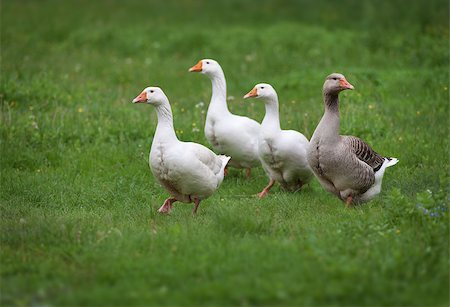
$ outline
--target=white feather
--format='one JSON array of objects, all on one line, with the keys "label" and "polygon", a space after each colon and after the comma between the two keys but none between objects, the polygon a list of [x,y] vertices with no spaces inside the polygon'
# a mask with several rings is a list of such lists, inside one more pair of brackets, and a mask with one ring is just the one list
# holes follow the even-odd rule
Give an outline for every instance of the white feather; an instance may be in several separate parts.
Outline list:
[{"label": "white feather", "polygon": [[152,87],[147,89],[148,104],[149,103],[154,105],[158,116],[158,122],[150,153],[149,162],[151,170],[155,177],[161,184],[176,200],[184,202],[192,202],[196,197],[200,200],[204,199],[212,195],[218,188],[223,181],[224,173],[224,169],[228,162],[230,157],[222,155],[217,155],[209,149],[202,145],[191,142],[180,142],[176,136],[173,125],[172,113],[169,102],[167,98],[160,88]]},{"label": "white feather", "polygon": [[379,194],[381,191],[382,184],[382,180],[384,175],[384,173],[387,167],[393,166],[399,162],[399,160],[395,158],[385,158],[385,161],[377,172],[375,172],[375,181],[373,185],[363,194],[358,197],[358,201],[363,202],[369,201]]},{"label": "white feather", "polygon": [[257,140],[260,129],[260,124],[254,120],[244,116],[240,116],[233,114],[228,110],[226,88],[226,80],[222,69],[218,62],[210,59],[201,60],[202,66],[202,73],[207,75],[211,79],[212,85],[212,95],[207,114],[205,125],[205,137],[211,145],[215,152],[232,157],[228,165],[239,168],[249,168],[261,165],[258,157]]}]

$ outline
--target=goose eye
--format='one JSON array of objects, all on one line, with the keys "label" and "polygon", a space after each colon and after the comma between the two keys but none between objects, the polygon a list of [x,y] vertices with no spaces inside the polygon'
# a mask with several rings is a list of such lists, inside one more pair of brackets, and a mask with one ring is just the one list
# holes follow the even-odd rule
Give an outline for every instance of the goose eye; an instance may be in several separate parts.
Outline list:
[{"label": "goose eye", "polygon": [[209,60],[208,62],[207,60],[206,64],[210,64]]},{"label": "goose eye", "polygon": [[262,86],[261,89],[264,89],[264,86]]},{"label": "goose eye", "polygon": [[150,93],[154,93],[154,90],[150,90]]},{"label": "goose eye", "polygon": [[333,80],[337,80],[337,78],[332,78]]}]

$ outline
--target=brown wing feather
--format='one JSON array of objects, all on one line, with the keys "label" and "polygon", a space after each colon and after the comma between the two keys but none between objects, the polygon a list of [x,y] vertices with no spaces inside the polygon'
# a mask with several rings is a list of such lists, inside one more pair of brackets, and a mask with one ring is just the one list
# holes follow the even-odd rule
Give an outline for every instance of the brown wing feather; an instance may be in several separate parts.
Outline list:
[{"label": "brown wing feather", "polygon": [[351,149],[358,159],[364,162],[370,166],[375,172],[379,170],[384,162],[385,158],[376,152],[366,143],[360,139],[356,137],[352,136],[343,136],[343,142]]}]

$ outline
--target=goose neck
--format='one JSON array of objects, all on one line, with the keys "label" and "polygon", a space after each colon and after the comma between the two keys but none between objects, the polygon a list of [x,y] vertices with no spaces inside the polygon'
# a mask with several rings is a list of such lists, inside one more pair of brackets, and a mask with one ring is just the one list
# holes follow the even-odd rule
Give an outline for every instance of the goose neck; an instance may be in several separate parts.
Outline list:
[{"label": "goose neck", "polygon": [[333,142],[339,139],[340,122],[339,109],[339,99],[337,94],[326,94],[325,92],[324,97],[325,112],[316,130],[321,136],[321,137]]},{"label": "goose neck", "polygon": [[325,111],[327,112],[336,113],[339,117],[339,95],[335,93],[324,93],[324,99]]},{"label": "goose neck", "polygon": [[156,129],[155,138],[162,140],[171,141],[169,140],[177,139],[174,129],[172,112],[170,105],[168,101],[164,101],[164,102],[157,106],[155,106],[156,111],[158,120],[157,128]]},{"label": "goose neck", "polygon": [[277,130],[281,129],[280,125],[279,114],[279,110],[278,99],[276,95],[275,96],[267,98],[264,100],[266,113],[261,125],[263,129]]},{"label": "goose neck", "polygon": [[229,113],[226,98],[226,80],[222,70],[216,72],[212,75],[210,77],[212,84],[212,93],[209,111],[224,113]]}]

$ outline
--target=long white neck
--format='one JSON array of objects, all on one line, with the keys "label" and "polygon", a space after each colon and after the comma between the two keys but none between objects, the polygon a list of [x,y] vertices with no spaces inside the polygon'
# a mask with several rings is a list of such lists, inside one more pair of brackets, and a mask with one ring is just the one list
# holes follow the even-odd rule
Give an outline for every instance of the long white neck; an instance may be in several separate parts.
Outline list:
[{"label": "long white neck", "polygon": [[209,76],[211,80],[212,84],[212,94],[210,104],[208,110],[208,115],[213,114],[225,114],[229,113],[226,98],[226,80],[223,72],[220,68],[215,73]]},{"label": "long white neck", "polygon": [[282,130],[281,129],[280,124],[278,99],[277,94],[273,94],[275,95],[265,98],[263,98],[265,103],[265,108],[266,112],[263,120],[261,124],[261,126],[262,130],[267,131],[273,131],[273,132]]},{"label": "long white neck", "polygon": [[158,122],[156,130],[154,139],[160,141],[165,142],[169,142],[174,140],[178,140],[174,130],[172,113],[170,105],[168,99],[165,99],[160,105],[154,106],[157,114]]}]

